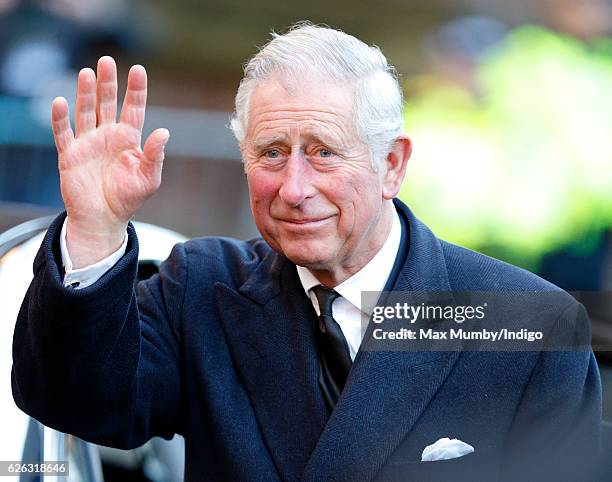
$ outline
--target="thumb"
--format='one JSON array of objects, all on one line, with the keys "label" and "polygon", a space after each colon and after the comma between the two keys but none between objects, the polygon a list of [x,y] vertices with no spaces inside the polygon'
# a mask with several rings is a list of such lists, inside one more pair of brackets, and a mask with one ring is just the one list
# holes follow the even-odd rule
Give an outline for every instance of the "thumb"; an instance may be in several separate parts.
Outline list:
[{"label": "thumb", "polygon": [[161,182],[161,173],[164,157],[164,148],[168,141],[170,134],[168,130],[164,128],[160,128],[151,133],[145,142],[143,149],[143,158],[141,163],[141,167],[143,171],[148,177],[157,181],[157,183]]}]

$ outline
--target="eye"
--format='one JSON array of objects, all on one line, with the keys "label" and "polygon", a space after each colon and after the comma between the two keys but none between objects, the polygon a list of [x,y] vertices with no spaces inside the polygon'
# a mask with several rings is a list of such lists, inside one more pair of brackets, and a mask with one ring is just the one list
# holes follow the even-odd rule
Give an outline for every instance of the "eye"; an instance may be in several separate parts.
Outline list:
[{"label": "eye", "polygon": [[272,159],[276,159],[280,157],[281,157],[281,152],[277,149],[267,149],[264,154],[267,158]]},{"label": "eye", "polygon": [[314,151],[314,155],[319,158],[327,159],[335,157],[336,155],[334,152],[327,148],[319,148]]}]

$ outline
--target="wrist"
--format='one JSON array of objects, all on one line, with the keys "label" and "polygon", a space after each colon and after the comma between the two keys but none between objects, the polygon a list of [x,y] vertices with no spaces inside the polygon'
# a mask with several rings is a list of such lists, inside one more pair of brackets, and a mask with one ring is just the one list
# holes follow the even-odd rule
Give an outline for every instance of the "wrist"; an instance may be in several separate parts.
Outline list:
[{"label": "wrist", "polygon": [[88,225],[82,225],[69,217],[68,215],[66,223],[66,247],[69,254],[73,269],[78,269],[92,265],[116,252],[122,245],[126,235],[127,223],[105,224],[97,224],[93,222]]}]

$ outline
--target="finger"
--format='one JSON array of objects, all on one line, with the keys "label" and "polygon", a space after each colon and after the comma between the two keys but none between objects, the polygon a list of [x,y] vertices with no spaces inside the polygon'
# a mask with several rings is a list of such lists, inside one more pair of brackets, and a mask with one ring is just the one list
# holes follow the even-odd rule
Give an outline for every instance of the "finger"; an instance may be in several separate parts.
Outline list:
[{"label": "finger", "polygon": [[76,106],[75,119],[76,135],[78,137],[88,132],[96,127],[96,79],[95,74],[91,68],[84,68],[79,73],[78,80]]},{"label": "finger", "polygon": [[74,135],[70,124],[68,103],[65,98],[59,97],[54,99],[52,106],[52,128],[56,146],[58,153],[61,153],[67,149],[74,139]]},{"label": "finger", "polygon": [[96,92],[97,96],[96,107],[97,121],[99,125],[107,123],[113,123],[116,121],[117,103],[117,73],[115,61],[111,56],[104,56],[99,59],[97,67],[97,88]]},{"label": "finger", "polygon": [[128,124],[139,130],[142,130],[145,116],[145,109],[147,93],[147,77],[145,69],[140,65],[134,65],[130,70],[128,77],[128,82],[124,102],[122,108],[120,122]]},{"label": "finger", "polygon": [[168,141],[170,134],[168,130],[163,128],[160,128],[151,133],[145,142],[143,149],[143,158],[141,164],[141,168],[144,174],[158,186],[161,181],[161,173],[165,154],[164,153],[164,148]]}]

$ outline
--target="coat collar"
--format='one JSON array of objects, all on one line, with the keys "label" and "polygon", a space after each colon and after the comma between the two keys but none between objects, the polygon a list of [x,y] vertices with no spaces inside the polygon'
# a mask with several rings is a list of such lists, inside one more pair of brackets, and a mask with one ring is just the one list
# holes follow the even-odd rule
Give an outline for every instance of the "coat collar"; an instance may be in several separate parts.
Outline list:
[{"label": "coat collar", "polygon": [[[285,479],[323,480],[332,479],[372,479],[385,461],[406,436],[446,378],[458,357],[458,352],[370,352],[364,344],[358,353],[337,406],[329,418],[318,385],[318,360],[313,328],[314,311],[301,285],[294,265],[278,254],[270,252],[241,287],[236,291],[218,282],[216,288],[217,302],[221,308],[223,326],[236,366],[251,400],[262,432],[281,477]],[[445,259],[439,240],[418,220],[404,204],[396,200],[394,205],[409,231],[409,252],[393,287],[394,291],[450,291]]]},{"label": "coat collar", "polygon": [[253,406],[262,434],[281,478],[287,480],[297,480],[303,471],[327,421],[328,415],[322,395],[318,387],[318,360],[314,335],[314,310],[301,285],[294,265],[272,251],[260,264],[246,282],[236,291],[224,284],[217,283],[215,287],[216,300],[220,309],[222,325],[238,372]]}]

